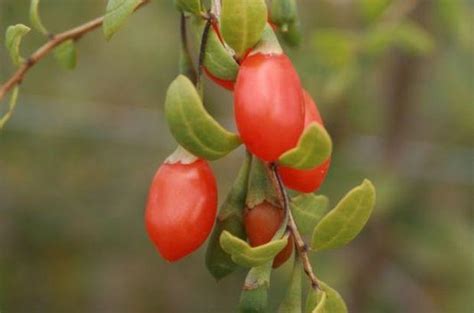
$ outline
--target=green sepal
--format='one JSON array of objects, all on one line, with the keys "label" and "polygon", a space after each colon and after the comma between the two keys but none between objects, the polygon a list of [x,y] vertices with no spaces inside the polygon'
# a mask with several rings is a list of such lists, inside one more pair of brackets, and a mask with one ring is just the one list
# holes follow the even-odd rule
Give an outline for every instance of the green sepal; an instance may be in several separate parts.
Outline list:
[{"label": "green sepal", "polygon": [[303,235],[310,234],[326,212],[328,207],[329,201],[327,197],[322,195],[317,195],[310,193],[300,194],[297,196],[292,198],[290,204],[293,216],[298,227],[299,232]]},{"label": "green sepal", "polygon": [[305,313],[347,313],[348,311],[347,307],[343,299],[339,293],[322,281],[318,281],[322,290],[318,290],[310,289],[307,298],[305,309]]},{"label": "green sepal", "polygon": [[30,7],[29,15],[30,17],[30,21],[34,29],[35,29],[42,34],[47,36],[48,32],[46,28],[43,24],[40,17],[39,12],[39,4],[40,0],[31,0]]},{"label": "green sepal", "polygon": [[75,44],[73,40],[68,40],[57,46],[54,50],[54,56],[57,61],[63,68],[68,69],[73,69],[76,67],[77,61],[77,54]]},{"label": "green sepal", "polygon": [[341,247],[347,244],[357,236],[366,224],[373,210],[375,203],[375,189],[373,185],[369,180],[365,179],[362,184],[356,187],[346,194],[344,198],[337,204],[335,208],[325,215],[315,228],[313,232],[311,248],[317,251],[328,249]]},{"label": "green sepal", "polygon": [[220,79],[228,81],[235,81],[239,68],[239,66],[228,49],[224,45],[220,40],[216,32],[212,26],[209,32],[207,45],[206,48],[206,52],[204,58],[204,65],[207,70],[214,76]]},{"label": "green sepal", "polygon": [[278,313],[302,313],[302,277],[303,267],[299,257],[296,257],[294,261],[294,265],[292,274],[288,290],[283,300],[278,309]]},{"label": "green sepal", "polygon": [[243,224],[243,212],[245,205],[250,168],[252,160],[251,154],[247,153],[244,161],[230,191],[220,209],[215,226],[210,238],[206,253],[206,265],[208,270],[216,279],[220,279],[233,272],[238,266],[231,258],[231,256],[223,250],[219,242],[219,238],[224,230],[229,232],[238,238],[245,240],[246,238],[245,228]]},{"label": "green sepal", "polygon": [[226,155],[241,144],[239,137],[235,134],[226,130],[205,110],[198,92],[195,87],[189,79],[183,75],[179,75],[171,84],[167,92],[165,104],[165,114],[171,132],[180,145],[195,155],[208,160],[216,160]]},{"label": "green sepal", "polygon": [[272,0],[271,13],[271,21],[280,27],[284,31],[288,31],[288,26],[296,21],[297,17],[297,9],[296,0]]},{"label": "green sepal", "polygon": [[332,142],[329,135],[323,126],[318,123],[314,122],[306,127],[301,136],[296,147],[284,153],[279,159],[280,165],[298,169],[311,169],[321,164],[329,158],[332,152]]},{"label": "green sepal", "polygon": [[106,40],[110,40],[115,33],[124,25],[127,19],[135,10],[141,3],[141,0],[108,0],[106,11],[103,22],[103,30]]},{"label": "green sepal", "polygon": [[246,202],[246,206],[251,209],[260,204],[266,201],[275,206],[280,207],[279,200],[276,192],[272,184],[271,178],[269,176],[270,174],[265,162],[261,160],[256,157],[254,157],[251,168],[249,182],[248,192]]},{"label": "green sepal", "polygon": [[236,52],[237,56],[241,57],[260,40],[262,33],[267,22],[267,9],[265,0],[222,0],[221,25],[221,33],[226,43]]},{"label": "green sepal", "polygon": [[239,265],[245,267],[256,267],[262,265],[267,262],[273,260],[276,255],[287,245],[289,234],[280,239],[275,239],[265,244],[255,247],[251,247],[249,243],[233,235],[229,232],[224,230],[220,237],[220,244],[223,250],[229,254],[234,262]]},{"label": "green sepal", "polygon": [[20,44],[22,39],[31,29],[25,25],[21,24],[15,24],[17,25],[12,25],[7,28],[5,37],[6,37],[5,43],[6,47],[9,52],[11,59],[14,65],[19,66],[24,60],[20,54]]},{"label": "green sepal", "polygon": [[301,28],[299,21],[297,21],[288,25],[288,28],[286,32],[280,31],[279,33],[281,37],[286,44],[291,47],[296,47],[300,45],[302,39]]},{"label": "green sepal", "polygon": [[270,286],[270,280],[272,268],[272,260],[263,265],[251,269],[247,275],[240,298],[239,307],[239,312],[244,313],[262,313],[266,312],[268,299],[268,290]]},{"label": "green sepal", "polygon": [[197,15],[201,13],[202,9],[201,1],[199,0],[174,0],[175,4],[175,5],[180,11],[192,13]]}]

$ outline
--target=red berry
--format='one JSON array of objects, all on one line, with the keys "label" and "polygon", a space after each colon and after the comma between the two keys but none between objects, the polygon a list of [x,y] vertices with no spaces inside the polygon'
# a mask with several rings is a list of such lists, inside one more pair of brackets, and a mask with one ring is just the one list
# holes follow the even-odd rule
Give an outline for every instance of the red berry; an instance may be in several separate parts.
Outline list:
[{"label": "red berry", "polygon": [[198,249],[207,238],[213,226],[217,210],[217,191],[215,178],[209,165],[204,160],[197,160],[189,164],[183,164],[179,162],[171,164],[165,163],[159,168],[152,182],[149,194],[145,217],[148,234],[163,258],[169,261],[176,261]]},{"label": "red berry", "polygon": [[[280,172],[283,183],[289,188],[306,193],[313,192],[318,189],[324,180],[328,171],[330,164],[330,158],[320,165],[310,170],[300,170],[287,167],[280,167]],[[305,127],[311,123],[316,122],[323,125],[322,119],[316,105],[309,94],[304,90],[305,110]]]},{"label": "red berry", "polygon": [[241,138],[249,150],[258,157],[266,161],[274,161],[283,153],[296,145],[304,126],[304,103],[302,90],[299,78],[289,58],[283,54],[272,54],[266,55],[258,53],[249,56],[244,59],[241,65],[234,89],[235,101],[234,109],[236,122]]},{"label": "red berry", "polygon": [[[250,245],[254,247],[262,245],[269,242],[280,227],[284,217],[284,211],[280,208],[274,206],[268,202],[264,202],[251,209],[246,207],[244,217],[244,224]],[[282,264],[289,258],[292,253],[293,247],[293,238],[289,237],[287,246],[276,256],[273,263],[273,267],[276,268]]]}]

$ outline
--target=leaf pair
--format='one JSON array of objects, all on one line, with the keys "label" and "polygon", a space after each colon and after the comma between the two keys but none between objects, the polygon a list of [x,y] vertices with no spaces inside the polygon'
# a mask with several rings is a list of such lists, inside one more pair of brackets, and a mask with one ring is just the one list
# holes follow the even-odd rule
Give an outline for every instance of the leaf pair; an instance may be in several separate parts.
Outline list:
[{"label": "leaf pair", "polygon": [[209,160],[216,160],[226,155],[240,145],[241,141],[237,135],[226,130],[206,111],[196,88],[188,78],[180,74],[171,84],[168,89],[165,102],[165,113],[168,124],[173,135],[180,145],[190,152],[199,157]]}]

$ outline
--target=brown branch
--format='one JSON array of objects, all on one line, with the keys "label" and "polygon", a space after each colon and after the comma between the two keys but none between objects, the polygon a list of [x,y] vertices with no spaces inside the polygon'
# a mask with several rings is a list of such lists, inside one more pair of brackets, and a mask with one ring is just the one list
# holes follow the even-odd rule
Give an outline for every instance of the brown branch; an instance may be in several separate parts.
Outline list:
[{"label": "brown branch", "polygon": [[[51,52],[55,47],[68,40],[79,40],[84,35],[100,27],[103,24],[104,16],[97,18],[71,29],[58,34],[49,36],[49,40],[26,59],[26,60],[0,88],[0,100],[1,102],[5,95],[17,85],[21,84],[27,72],[37,63]],[[137,10],[144,5],[146,4],[151,0],[142,0],[135,10]]]},{"label": "brown branch", "polygon": [[291,211],[289,207],[289,202],[288,195],[284,187],[278,170],[278,166],[274,163],[270,163],[270,169],[273,175],[272,181],[276,190],[277,190],[280,198],[280,201],[285,211],[288,212],[289,219],[288,222],[288,228],[294,238],[297,251],[298,255],[302,262],[305,274],[307,275],[311,283],[311,287],[315,290],[320,289],[320,285],[318,280],[314,273],[312,266],[309,259],[308,252],[308,246],[304,241],[298,229]]}]

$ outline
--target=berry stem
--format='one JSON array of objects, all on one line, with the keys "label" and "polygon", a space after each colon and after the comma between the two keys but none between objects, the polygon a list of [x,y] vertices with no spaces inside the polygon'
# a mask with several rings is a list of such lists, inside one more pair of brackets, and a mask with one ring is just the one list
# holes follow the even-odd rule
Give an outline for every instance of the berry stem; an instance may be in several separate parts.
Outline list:
[{"label": "berry stem", "polygon": [[308,256],[308,247],[300,234],[291,211],[289,207],[289,198],[285,188],[283,185],[280,174],[279,175],[278,165],[274,163],[270,163],[269,166],[272,173],[272,180],[273,184],[279,195],[281,203],[284,209],[288,214],[289,218],[288,223],[288,228],[294,238],[296,247],[297,253],[302,262],[305,274],[307,275],[311,283],[311,287],[315,290],[320,289],[320,285],[318,280],[314,272]]}]

